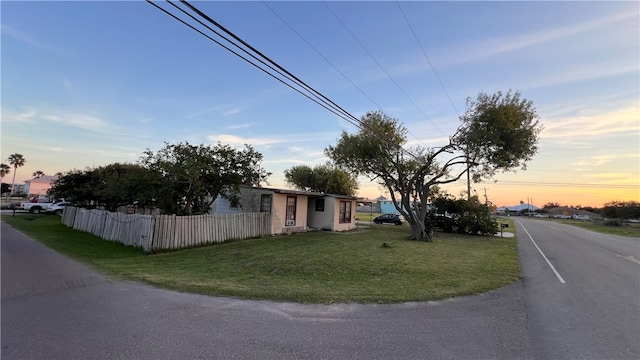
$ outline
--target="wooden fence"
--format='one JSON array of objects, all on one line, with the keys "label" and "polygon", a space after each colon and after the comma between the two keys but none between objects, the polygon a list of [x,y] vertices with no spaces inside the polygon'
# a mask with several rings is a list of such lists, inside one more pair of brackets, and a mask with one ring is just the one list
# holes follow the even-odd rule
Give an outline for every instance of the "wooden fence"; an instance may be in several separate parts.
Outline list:
[{"label": "wooden fence", "polygon": [[109,212],[105,210],[90,210],[67,206],[64,211],[62,218],[62,223],[75,229],[91,233],[105,240],[120,242],[124,244],[143,248],[145,252],[153,252],[163,250],[173,250],[236,239],[243,239],[271,235],[271,213],[249,213],[201,215],[191,216],[126,214],[117,212]]}]

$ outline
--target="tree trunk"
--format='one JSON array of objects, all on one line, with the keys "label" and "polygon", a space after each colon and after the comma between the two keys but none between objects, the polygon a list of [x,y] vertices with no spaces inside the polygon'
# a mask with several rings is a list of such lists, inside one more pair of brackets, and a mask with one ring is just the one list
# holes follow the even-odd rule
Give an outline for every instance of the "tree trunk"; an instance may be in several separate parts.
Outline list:
[{"label": "tree trunk", "polygon": [[411,240],[424,241],[429,242],[433,241],[432,233],[425,228],[425,226],[424,222],[419,222],[415,221],[410,223],[412,231]]}]

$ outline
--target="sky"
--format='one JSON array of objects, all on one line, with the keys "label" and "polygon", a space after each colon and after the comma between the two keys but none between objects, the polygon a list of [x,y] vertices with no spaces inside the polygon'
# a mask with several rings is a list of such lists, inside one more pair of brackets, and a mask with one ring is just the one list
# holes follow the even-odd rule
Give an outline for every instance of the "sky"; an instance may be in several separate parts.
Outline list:
[{"label": "sky", "polygon": [[[611,201],[640,201],[640,4],[636,2],[389,2],[327,2],[313,1],[293,2],[197,1],[193,5],[359,119],[369,111],[379,110],[400,121],[408,130],[408,146],[442,147],[457,130],[468,99],[481,93],[516,91],[533,102],[544,128],[540,136],[538,152],[525,170],[506,173],[473,185],[473,193],[501,207],[527,202],[540,206],[553,201],[563,205],[600,206]],[[135,163],[146,149],[160,150],[165,143],[226,144],[241,148],[248,143],[263,155],[263,168],[272,173],[266,186],[285,188],[284,171],[298,165],[314,166],[328,161],[323,149],[336,143],[342,132],[355,133],[360,130],[144,1],[68,1],[58,2],[2,1],[1,6],[1,160],[6,163],[10,154],[23,153],[27,163],[16,171],[16,183],[28,180],[37,169],[48,175],[114,163]],[[360,177],[359,197],[373,198],[390,194],[374,182]],[[467,187],[464,179],[443,188],[457,197]],[[155,4],[177,13],[166,1]],[[2,180],[11,183],[13,172]]]}]

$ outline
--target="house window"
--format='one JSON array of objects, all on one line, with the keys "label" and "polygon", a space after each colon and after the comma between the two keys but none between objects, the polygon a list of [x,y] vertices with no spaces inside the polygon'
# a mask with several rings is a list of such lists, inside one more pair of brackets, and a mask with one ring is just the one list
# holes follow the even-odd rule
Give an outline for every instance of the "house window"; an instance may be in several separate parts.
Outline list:
[{"label": "house window", "polygon": [[352,202],[350,201],[342,201],[340,202],[339,217],[339,223],[350,223],[351,221],[351,210]]},{"label": "house window", "polygon": [[232,197],[230,200],[230,208],[233,209],[238,209],[239,207],[239,202],[240,204],[239,198],[235,197]]},{"label": "house window", "polygon": [[320,212],[324,212],[325,200],[326,199],[322,199],[318,198],[319,199],[316,199],[315,207],[315,211]]},{"label": "house window", "polygon": [[261,194],[260,212],[271,212],[272,200],[272,196],[267,194]]},{"label": "house window", "polygon": [[296,214],[296,205],[297,197],[295,196],[287,196],[286,209],[286,215],[285,226],[295,226]]}]

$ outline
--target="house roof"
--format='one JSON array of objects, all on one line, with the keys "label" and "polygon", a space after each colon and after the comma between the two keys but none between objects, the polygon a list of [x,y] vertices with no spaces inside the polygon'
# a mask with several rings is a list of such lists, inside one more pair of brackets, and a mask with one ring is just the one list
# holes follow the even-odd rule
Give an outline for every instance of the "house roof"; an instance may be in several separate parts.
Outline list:
[{"label": "house roof", "polygon": [[316,192],[297,190],[284,189],[263,187],[249,186],[243,186],[241,187],[252,189],[263,190],[270,191],[275,193],[297,195],[303,195],[315,197],[328,197],[355,200],[359,200],[363,198],[353,196],[333,194],[328,194]]},{"label": "house roof", "polygon": [[518,211],[530,209],[530,210],[534,211],[539,209],[540,208],[536,206],[531,204],[524,203],[522,204],[510,206],[505,206],[499,207],[498,206],[497,211],[503,211],[507,209],[511,211]]},{"label": "house roof", "polygon": [[44,175],[38,178],[35,178],[28,180],[25,181],[25,183],[50,183],[56,180],[57,180],[58,176],[53,175]]}]

